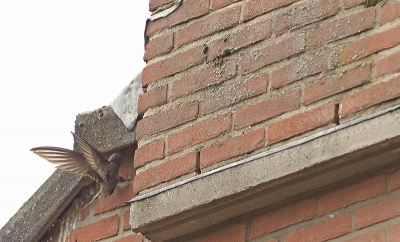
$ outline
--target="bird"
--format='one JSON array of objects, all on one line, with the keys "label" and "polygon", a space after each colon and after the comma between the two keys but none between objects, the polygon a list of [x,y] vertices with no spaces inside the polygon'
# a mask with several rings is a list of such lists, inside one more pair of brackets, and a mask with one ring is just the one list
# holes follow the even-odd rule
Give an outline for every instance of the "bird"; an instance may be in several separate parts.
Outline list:
[{"label": "bird", "polygon": [[100,185],[100,190],[89,203],[85,205],[82,209],[86,208],[90,204],[97,198],[102,198],[111,195],[116,188],[118,183],[125,180],[118,175],[118,172],[122,157],[121,151],[112,154],[108,159],[99,151],[78,135],[72,132],[71,132],[80,149],[81,152],[74,151],[67,149],[57,147],[45,146],[33,148],[30,151],[52,163],[57,165],[56,168],[65,171],[79,174],[87,176],[92,179]]}]

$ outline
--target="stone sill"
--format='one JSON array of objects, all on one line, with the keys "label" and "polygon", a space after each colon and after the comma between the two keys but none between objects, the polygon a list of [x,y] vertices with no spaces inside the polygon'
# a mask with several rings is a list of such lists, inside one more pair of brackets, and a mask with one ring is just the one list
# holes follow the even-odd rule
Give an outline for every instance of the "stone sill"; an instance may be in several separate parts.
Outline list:
[{"label": "stone sill", "polygon": [[400,157],[400,106],[396,106],[336,127],[240,161],[145,195],[137,197],[131,200],[130,222],[133,231],[141,233],[154,242],[167,240],[198,232],[212,226],[266,207],[275,205],[281,202],[324,187],[388,165]]}]

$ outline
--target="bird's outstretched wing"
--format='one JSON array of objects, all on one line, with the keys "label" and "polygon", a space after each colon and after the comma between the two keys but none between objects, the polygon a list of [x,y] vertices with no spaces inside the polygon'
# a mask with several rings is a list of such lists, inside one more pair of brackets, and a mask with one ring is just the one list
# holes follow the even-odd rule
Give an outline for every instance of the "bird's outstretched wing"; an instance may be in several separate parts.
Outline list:
[{"label": "bird's outstretched wing", "polygon": [[92,168],[94,170],[104,179],[107,177],[107,174],[110,163],[97,149],[92,146],[81,137],[75,133],[71,132],[81,151],[86,161]]},{"label": "bird's outstretched wing", "polygon": [[91,166],[88,162],[86,162],[85,158],[81,153],[73,151],[66,149],[56,147],[42,146],[44,147],[39,147],[31,149],[31,151],[43,158],[54,164],[56,164],[58,169],[88,176],[94,180],[99,183],[103,182],[102,178]]}]

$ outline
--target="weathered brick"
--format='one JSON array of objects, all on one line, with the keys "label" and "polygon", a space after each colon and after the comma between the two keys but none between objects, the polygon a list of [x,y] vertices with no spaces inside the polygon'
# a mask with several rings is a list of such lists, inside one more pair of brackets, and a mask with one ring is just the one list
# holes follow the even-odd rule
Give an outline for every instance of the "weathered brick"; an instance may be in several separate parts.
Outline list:
[{"label": "weathered brick", "polygon": [[213,242],[217,241],[224,242],[241,242],[245,241],[246,237],[246,225],[242,224],[240,225],[235,225],[230,227],[230,228],[220,231],[215,232],[209,235],[208,235],[200,240],[202,242]]},{"label": "weathered brick", "polygon": [[400,196],[396,196],[387,200],[370,205],[360,209],[355,212],[354,219],[354,225],[355,229],[360,229],[386,220],[400,215]]},{"label": "weathered brick", "polygon": [[344,235],[350,233],[351,229],[351,218],[350,214],[341,214],[343,215],[338,215],[333,218],[323,222],[317,224],[310,227],[306,228],[296,231],[289,235],[290,236],[285,237],[284,242],[288,242],[311,241],[324,241]]},{"label": "weathered brick", "polygon": [[400,71],[400,52],[393,54],[377,61],[376,64],[376,76],[378,77],[390,74],[399,73]]},{"label": "weathered brick", "polygon": [[178,9],[166,17],[158,19],[152,22],[149,22],[147,26],[146,33],[147,36],[151,36],[157,32],[163,29],[171,27],[182,23],[195,18],[206,15],[209,11],[209,4],[210,0],[190,0],[184,2]]},{"label": "weathered brick", "polygon": [[136,132],[136,139],[139,140],[144,137],[175,127],[188,122],[196,119],[198,114],[198,102],[193,102],[195,103],[190,103],[179,106],[163,112],[160,112],[156,114],[142,119],[137,123]]},{"label": "weathered brick", "polygon": [[271,20],[267,19],[256,23],[249,24],[242,28],[231,32],[223,37],[220,38],[213,41],[208,45],[209,49],[207,55],[208,53],[208,60],[212,60],[218,56],[221,56],[224,50],[236,51],[242,48],[268,38],[271,36]]},{"label": "weathered brick", "polygon": [[309,37],[309,47],[312,49],[335,41],[344,38],[371,28],[375,22],[376,12],[375,8],[369,8],[349,16],[330,23],[325,24],[316,29],[311,31]]},{"label": "weathered brick", "polygon": [[[362,235],[355,238],[354,239],[346,240],[346,242],[364,242],[368,241],[373,242],[385,242],[386,240],[386,232],[383,230],[379,230],[381,231],[377,231]],[[392,241],[391,239],[390,241]]]},{"label": "weathered brick", "polygon": [[347,9],[348,9],[355,6],[365,2],[367,0],[344,0],[344,8]]},{"label": "weathered brick", "polygon": [[400,188],[400,170],[396,170],[398,171],[392,173],[390,176],[390,190],[392,191],[396,190]]},{"label": "weathered brick", "polygon": [[143,235],[139,234],[132,234],[130,235],[129,235],[125,237],[115,240],[114,242],[142,242],[143,240]]},{"label": "weathered brick", "polygon": [[172,96],[174,99],[190,94],[207,87],[233,78],[236,74],[236,67],[237,59],[226,59],[221,66],[208,66],[207,68],[195,73],[190,74],[181,78],[172,85]]},{"label": "weathered brick", "polygon": [[224,160],[250,152],[264,147],[265,137],[265,131],[264,128],[250,131],[242,135],[231,138],[202,149],[200,153],[200,167],[203,168]]},{"label": "weathered brick", "polygon": [[326,70],[335,68],[339,62],[335,50],[329,49],[323,49],[319,50],[316,50],[301,56],[291,61],[285,65],[276,70],[272,71],[270,76],[271,84],[272,88],[278,88],[288,84],[292,83],[301,79],[321,72]]},{"label": "weathered brick", "polygon": [[301,34],[296,36],[283,40],[279,42],[263,48],[262,49],[254,50],[248,53],[243,56],[241,65],[243,74],[246,74],[261,68],[265,66],[280,60],[284,59],[300,52],[304,51],[305,45],[305,34]]},{"label": "weathered brick", "polygon": [[245,3],[243,12],[243,16],[244,20],[249,20],[278,8],[288,5],[294,2],[296,2],[299,0],[277,0],[273,1],[269,0],[247,0]]},{"label": "weathered brick", "polygon": [[124,179],[127,180],[129,177],[129,167],[132,160],[131,159],[127,160],[129,159],[123,159],[120,164],[120,166],[118,172],[118,176],[119,176]]},{"label": "weathered brick", "polygon": [[186,129],[172,135],[168,138],[169,146],[168,153],[171,154],[175,153],[189,147],[220,135],[230,130],[231,122],[231,114],[227,114],[213,119],[204,121]]},{"label": "weathered brick", "polygon": [[280,95],[266,100],[243,108],[236,113],[236,117],[235,130],[240,129],[244,127],[252,125],[260,122],[280,115],[286,112],[299,108],[300,104],[300,89],[288,91]]},{"label": "weathered brick", "polygon": [[122,221],[123,225],[122,223],[122,229],[125,230],[129,230],[131,228],[129,223],[130,219],[130,209],[128,209],[124,212]]},{"label": "weathered brick", "polygon": [[126,206],[125,201],[128,201],[134,197],[133,191],[132,188],[132,184],[122,187],[117,187],[114,192],[110,195],[106,197],[102,198],[99,198],[94,201],[94,214],[97,214],[112,210],[118,207],[125,206]]},{"label": "weathered brick", "polygon": [[167,101],[167,86],[160,86],[162,87],[157,87],[146,92],[139,96],[138,103],[138,113],[139,115],[143,114],[150,108],[160,106],[166,103]]},{"label": "weathered brick", "polygon": [[391,2],[386,4],[381,8],[379,18],[379,23],[382,24],[393,21],[399,18],[400,18],[400,2]]},{"label": "weathered brick", "polygon": [[213,0],[211,9],[214,10],[222,8],[231,4],[240,0]]},{"label": "weathered brick", "polygon": [[361,110],[372,106],[379,103],[393,99],[400,96],[400,76],[390,79],[389,81],[377,84],[367,89],[362,90],[350,96],[346,97],[340,102],[339,109],[339,117],[342,118]]},{"label": "weathered brick", "polygon": [[168,161],[164,163],[144,171],[136,175],[133,185],[133,190],[135,194],[143,190],[154,186],[159,184],[179,177],[193,171],[197,169],[198,156],[198,152],[193,152],[188,154]]},{"label": "weathered brick", "polygon": [[352,88],[363,84],[368,82],[369,80],[371,70],[371,66],[368,62],[363,65],[361,65],[345,72],[345,73],[338,74],[320,79],[311,84],[307,85],[305,89],[304,99],[304,103],[307,105],[338,93],[343,92]]},{"label": "weathered brick", "polygon": [[71,231],[68,237],[69,241],[94,241],[110,237],[118,233],[119,225],[119,218],[117,214],[113,216],[107,217],[101,220],[81,228]]},{"label": "weathered brick", "polygon": [[386,180],[384,175],[371,178],[359,183],[343,188],[332,192],[324,196],[319,199],[319,215],[323,215],[337,210],[358,202],[367,200],[378,196],[385,193],[386,185]]},{"label": "weathered brick", "polygon": [[306,112],[295,115],[277,122],[269,126],[268,131],[268,143],[273,144],[286,139],[305,132],[334,122],[335,120],[335,109],[336,109],[334,104],[326,104]]},{"label": "weathered brick", "polygon": [[81,209],[79,215],[79,221],[83,221],[88,217],[89,213],[89,206],[86,207]]},{"label": "weathered brick", "polygon": [[142,166],[147,163],[155,160],[162,159],[164,158],[165,150],[165,141],[163,140],[159,140],[152,143],[143,146],[138,148],[135,152],[134,159],[134,167],[137,168]]},{"label": "weathered brick", "polygon": [[395,27],[383,32],[379,33],[373,35],[353,42],[348,45],[344,48],[342,56],[343,60],[343,63],[346,63],[363,58],[377,52],[382,50],[387,49],[400,44],[400,26]]},{"label": "weathered brick", "polygon": [[270,212],[258,217],[251,221],[250,236],[251,239],[256,238],[296,223],[307,220],[312,219],[315,215],[315,202],[314,198],[309,200],[306,200],[293,205],[282,208],[276,211]]},{"label": "weathered brick", "polygon": [[158,56],[165,54],[169,52],[173,49],[174,43],[174,38],[173,33],[167,33],[169,34],[164,34],[155,38],[150,40],[147,44],[145,49],[144,58],[143,58],[146,62],[151,59]]},{"label": "weathered brick", "polygon": [[390,242],[400,242],[400,224],[395,224],[397,225],[393,225],[390,229]]},{"label": "weathered brick", "polygon": [[228,106],[235,103],[260,94],[266,92],[267,88],[267,80],[266,75],[255,78],[251,78],[247,80],[240,82],[235,82],[225,86],[219,87],[215,87],[205,94],[203,106],[203,113],[207,114]]},{"label": "weathered brick", "polygon": [[203,46],[198,46],[178,53],[172,56],[153,63],[148,65],[143,69],[142,76],[142,86],[144,87],[151,83],[152,83],[162,78],[167,77],[180,72],[194,66],[201,64],[203,61]]},{"label": "weathered brick", "polygon": [[220,12],[217,12],[211,15],[206,18],[193,23],[182,29],[178,31],[177,36],[177,43],[178,47],[179,47],[185,44],[190,43],[199,39],[218,32],[228,28],[236,25],[239,23],[240,15],[240,10],[241,10],[240,6],[236,6],[238,7],[233,7]]},{"label": "weathered brick", "polygon": [[292,7],[287,8],[284,12],[277,16],[274,29],[276,34],[279,35],[289,30],[292,30],[305,25],[309,24],[336,14],[340,9],[339,5],[339,1],[323,0],[316,1],[308,1],[302,4],[296,5]]},{"label": "weathered brick", "polygon": [[149,10],[152,11],[162,6],[170,3],[175,2],[175,0],[150,0],[149,3]]}]

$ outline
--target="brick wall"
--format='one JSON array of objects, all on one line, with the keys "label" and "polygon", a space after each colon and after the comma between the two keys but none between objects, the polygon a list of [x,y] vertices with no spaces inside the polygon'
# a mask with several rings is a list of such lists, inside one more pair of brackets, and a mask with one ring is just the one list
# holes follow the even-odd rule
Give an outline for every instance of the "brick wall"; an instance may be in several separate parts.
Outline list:
[{"label": "brick wall", "polygon": [[[67,210],[46,233],[44,241],[55,241],[65,239],[69,241],[147,241],[142,235],[131,232],[129,224],[129,206],[122,202],[134,197],[247,157],[399,103],[400,89],[400,1],[379,1],[376,6],[365,0],[242,0],[186,0],[179,9],[167,17],[149,23],[146,34],[151,37],[144,55],[147,65],[143,71],[143,87],[145,92],[139,99],[140,120],[137,125],[138,150],[129,149],[119,175],[132,180],[124,182],[111,196],[97,200],[86,209],[80,210],[94,194],[95,187],[84,189]],[[391,171],[370,177],[351,185],[346,185],[287,203],[281,206],[257,212],[203,232],[193,241],[256,241],[279,242],[302,241],[400,241],[400,171]],[[150,10],[156,11],[176,2],[171,0],[150,0]]]},{"label": "brick wall", "polygon": [[[400,1],[379,1],[375,7],[370,1],[356,0],[333,1],[329,0],[282,0],[278,1],[250,0],[189,0],[183,2],[182,6],[168,17],[149,23],[146,34],[150,37],[144,57],[148,64],[143,71],[143,87],[146,91],[139,99],[139,110],[142,118],[137,125],[138,149],[135,154],[134,164],[137,174],[133,187],[135,194],[143,194],[147,192],[283,144],[396,104],[400,102]],[[150,0],[151,10],[169,6],[173,1]]]},{"label": "brick wall", "polygon": [[222,241],[258,241],[269,242],[330,241],[346,241],[350,242],[381,241],[400,241],[400,222],[399,218],[400,212],[400,172],[396,171],[372,177],[360,182],[331,191],[285,205],[267,212],[257,212],[243,219],[238,219],[234,222],[207,233],[203,232],[201,236],[190,240],[195,242]]}]

